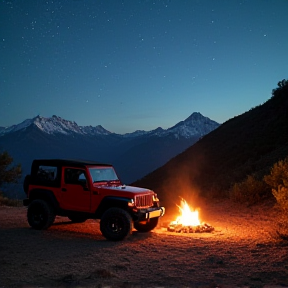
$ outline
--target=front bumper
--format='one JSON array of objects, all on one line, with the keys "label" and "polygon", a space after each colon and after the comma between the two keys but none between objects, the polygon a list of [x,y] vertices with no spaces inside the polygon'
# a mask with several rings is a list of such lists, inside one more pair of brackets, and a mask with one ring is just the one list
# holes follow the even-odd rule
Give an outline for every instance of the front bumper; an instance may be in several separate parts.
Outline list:
[{"label": "front bumper", "polygon": [[144,209],[140,209],[136,214],[138,221],[142,221],[147,220],[149,219],[163,216],[165,213],[165,207],[154,207],[152,208]]}]

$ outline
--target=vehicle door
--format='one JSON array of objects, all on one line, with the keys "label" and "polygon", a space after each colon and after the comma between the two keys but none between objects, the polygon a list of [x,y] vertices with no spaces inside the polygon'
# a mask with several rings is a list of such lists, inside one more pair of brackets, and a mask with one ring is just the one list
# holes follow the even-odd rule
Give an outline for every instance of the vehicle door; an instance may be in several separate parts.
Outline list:
[{"label": "vehicle door", "polygon": [[85,169],[69,167],[63,167],[62,174],[63,172],[62,179],[62,185],[61,189],[62,197],[61,206],[63,209],[77,211],[88,212],[90,211],[91,195],[88,182],[87,174]]}]

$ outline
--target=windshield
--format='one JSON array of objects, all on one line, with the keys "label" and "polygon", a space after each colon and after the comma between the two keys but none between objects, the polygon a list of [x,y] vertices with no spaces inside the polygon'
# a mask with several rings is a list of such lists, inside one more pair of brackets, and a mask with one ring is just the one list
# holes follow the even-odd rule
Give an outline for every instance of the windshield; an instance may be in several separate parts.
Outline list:
[{"label": "windshield", "polygon": [[89,168],[90,173],[92,178],[93,183],[99,182],[118,181],[120,181],[119,180],[113,168],[114,167],[99,167],[95,168],[95,167],[93,168]]}]

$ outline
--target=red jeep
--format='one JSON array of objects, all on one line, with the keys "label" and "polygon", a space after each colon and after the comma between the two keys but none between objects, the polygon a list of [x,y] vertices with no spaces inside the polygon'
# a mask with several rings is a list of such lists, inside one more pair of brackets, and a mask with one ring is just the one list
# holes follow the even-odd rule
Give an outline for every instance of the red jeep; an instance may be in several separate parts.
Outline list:
[{"label": "red jeep", "polygon": [[100,219],[100,229],[104,237],[110,240],[122,240],[131,233],[134,224],[134,228],[141,232],[146,232],[150,231],[156,227],[158,222],[159,217],[163,216],[165,212],[165,208],[159,206],[159,200],[154,192],[147,189],[123,185],[118,178],[116,173],[112,165],[85,161],[53,159],[44,160],[34,160],[31,169],[31,174],[25,177],[24,186],[24,190],[28,198],[23,200],[24,206],[28,206],[27,215],[29,225],[35,229],[46,229],[52,225],[56,215],[68,217],[73,222],[79,223],[91,219]]}]

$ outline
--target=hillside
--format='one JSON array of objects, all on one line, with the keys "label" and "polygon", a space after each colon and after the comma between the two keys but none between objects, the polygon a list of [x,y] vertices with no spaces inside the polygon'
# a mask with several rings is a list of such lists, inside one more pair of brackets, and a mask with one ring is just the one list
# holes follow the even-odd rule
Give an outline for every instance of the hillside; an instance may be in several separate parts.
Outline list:
[{"label": "hillside", "polygon": [[243,180],[249,175],[254,175],[260,179],[268,172],[273,164],[279,160],[285,158],[288,154],[288,81],[284,81],[278,83],[278,88],[273,90],[272,97],[266,102],[241,115],[229,120],[210,133],[205,136],[192,146],[179,155],[170,160],[167,164],[156,170],[133,184],[154,189],[159,194],[164,205],[169,206],[178,201],[177,196],[188,197],[199,193],[208,196],[228,196],[229,187],[235,183]]}]

